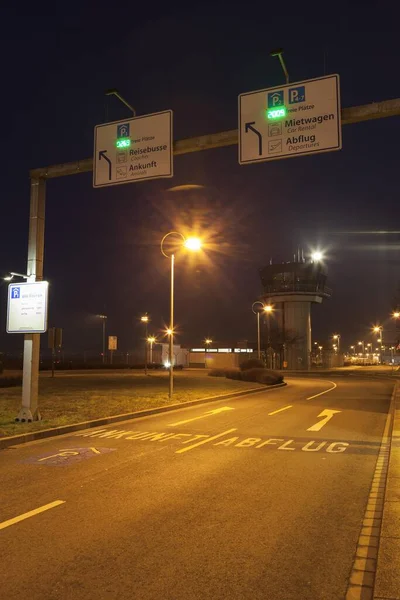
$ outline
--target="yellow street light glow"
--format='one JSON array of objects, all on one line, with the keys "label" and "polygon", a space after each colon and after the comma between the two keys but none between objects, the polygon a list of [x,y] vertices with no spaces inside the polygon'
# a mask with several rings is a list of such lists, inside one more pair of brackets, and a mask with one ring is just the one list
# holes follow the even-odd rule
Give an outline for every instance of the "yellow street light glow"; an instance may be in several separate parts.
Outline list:
[{"label": "yellow street light glow", "polygon": [[147,338],[147,341],[150,343],[154,343],[156,340],[156,338],[152,336],[151,336]]},{"label": "yellow street light glow", "polygon": [[316,251],[312,253],[311,258],[313,262],[320,262],[323,258],[323,253],[320,251]]},{"label": "yellow street light glow", "polygon": [[379,333],[381,329],[382,328],[378,326],[374,326],[373,329],[373,330],[375,333]]},{"label": "yellow street light glow", "polygon": [[205,339],[205,344],[208,345],[212,343],[212,339],[207,339],[209,338]]},{"label": "yellow street light glow", "polygon": [[192,251],[197,251],[201,249],[202,244],[200,239],[196,237],[190,237],[185,240],[184,245],[186,248]]},{"label": "yellow street light glow", "polygon": [[263,310],[266,312],[272,312],[273,308],[273,306],[269,305],[267,305],[263,307]]},{"label": "yellow street light glow", "polygon": [[397,319],[400,318],[400,311],[396,311],[393,313],[393,317]]},{"label": "yellow street light glow", "polygon": [[166,334],[168,335],[172,335],[173,332],[172,329],[168,328],[167,330],[166,328]]},{"label": "yellow street light glow", "polygon": [[149,321],[149,317],[146,315],[145,315],[141,317],[141,321],[147,323]]}]

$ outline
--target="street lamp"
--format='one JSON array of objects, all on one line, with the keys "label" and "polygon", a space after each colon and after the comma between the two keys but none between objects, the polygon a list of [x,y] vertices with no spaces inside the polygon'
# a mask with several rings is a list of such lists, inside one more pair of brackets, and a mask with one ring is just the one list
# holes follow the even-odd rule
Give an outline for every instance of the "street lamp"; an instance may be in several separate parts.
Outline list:
[{"label": "street lamp", "polygon": [[360,346],[362,346],[363,364],[364,364],[365,360],[365,346],[364,341],[359,341],[358,344]]},{"label": "street lamp", "polygon": [[[380,357],[380,361],[382,365],[383,362],[384,351],[383,332],[383,327],[381,326],[374,326],[373,328],[373,332],[380,336],[377,341],[381,344]],[[382,351],[383,349],[383,353]]]},{"label": "street lamp", "polygon": [[270,346],[270,316],[273,311],[273,306],[269,304],[263,307],[263,311],[266,313],[267,317],[267,366],[268,368],[272,368],[272,364],[270,364],[272,361],[272,356],[270,356],[270,350],[269,352]]},{"label": "street lamp", "polygon": [[[258,359],[261,360],[260,327],[260,314],[262,310],[269,316],[273,310],[273,305],[265,305],[260,301],[255,301],[252,305],[252,309],[253,313],[257,315],[257,351]],[[269,345],[269,319],[267,320],[268,336],[268,347]],[[259,310],[254,310],[254,307],[259,304],[262,308]]]},{"label": "street lamp", "polygon": [[103,336],[102,334],[103,340],[103,348],[102,359],[102,363],[105,364],[105,333],[107,316],[102,314],[98,314],[97,317],[101,319],[102,319],[102,330]]},{"label": "street lamp", "polygon": [[339,354],[340,348],[340,341],[341,335],[339,334],[334,334],[333,337],[334,340],[336,341],[338,354]]},{"label": "street lamp", "polygon": [[255,301],[252,305],[252,310],[255,315],[256,313],[257,319],[257,354],[259,361],[261,358],[260,337],[260,312],[262,311],[258,310],[254,310],[255,305],[261,305],[262,309],[261,310],[264,309],[264,304],[260,301]]},{"label": "street lamp", "polygon": [[206,347],[205,358],[205,368],[207,368],[207,347],[209,347],[212,343],[212,339],[208,338],[207,337],[204,341]]},{"label": "street lamp", "polygon": [[4,277],[3,279],[6,281],[12,281],[15,276],[18,277],[28,280],[30,279],[30,276],[28,275],[15,272],[10,272],[9,275]]},{"label": "street lamp", "polygon": [[372,343],[367,343],[367,346],[369,350],[368,349],[368,354],[371,353],[372,353]]},{"label": "street lamp", "polygon": [[320,251],[315,251],[311,254],[311,258],[312,262],[316,262],[314,263],[321,262],[323,259],[323,253]]},{"label": "street lamp", "polygon": [[355,347],[356,346],[352,345],[351,344],[350,349],[353,350],[354,356],[356,354],[355,349]]},{"label": "street lamp", "polygon": [[165,257],[170,259],[170,324],[167,333],[169,337],[169,398],[172,398],[173,394],[173,347],[174,315],[174,270],[175,256],[174,251],[169,255],[164,252],[164,243],[167,238],[172,235],[181,237],[183,241],[181,245],[192,251],[199,251],[201,248],[201,239],[194,237],[185,238],[185,236],[179,232],[172,231],[165,234],[160,243],[161,252]]},{"label": "street lamp", "polygon": [[149,342],[150,348],[150,365],[152,365],[153,359],[153,345],[156,341],[156,338],[153,336],[149,336],[147,339],[148,344]]},{"label": "street lamp", "polygon": [[145,375],[147,375],[147,345],[148,329],[149,317],[147,313],[145,313],[140,319],[143,324],[144,324],[145,328],[145,343],[144,347],[145,355]]},{"label": "street lamp", "polygon": [[392,317],[396,319],[400,319],[400,311],[394,311]]},{"label": "street lamp", "polygon": [[319,351],[320,355],[320,362],[322,365],[322,354],[323,346],[318,346]]}]

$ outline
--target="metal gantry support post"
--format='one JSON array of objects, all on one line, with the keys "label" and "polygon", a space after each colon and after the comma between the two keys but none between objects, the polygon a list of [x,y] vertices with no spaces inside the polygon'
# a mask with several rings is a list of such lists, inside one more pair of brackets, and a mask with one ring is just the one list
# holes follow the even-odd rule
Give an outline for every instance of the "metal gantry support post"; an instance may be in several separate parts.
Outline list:
[{"label": "metal gantry support post", "polygon": [[[28,282],[42,281],[43,275],[45,212],[46,179],[41,178],[32,178],[30,189],[30,213],[27,270]],[[40,334],[25,334],[24,343],[23,366],[22,399],[22,405],[16,420],[22,422],[27,421],[40,420],[41,416],[38,407],[38,392],[40,345]]]}]

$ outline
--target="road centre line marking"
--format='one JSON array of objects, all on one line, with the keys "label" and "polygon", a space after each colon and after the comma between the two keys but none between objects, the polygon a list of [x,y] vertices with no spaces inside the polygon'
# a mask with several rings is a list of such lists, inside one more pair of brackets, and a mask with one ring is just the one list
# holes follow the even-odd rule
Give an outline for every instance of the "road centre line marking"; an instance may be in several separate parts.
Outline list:
[{"label": "road centre line marking", "polygon": [[281,412],[288,409],[292,407],[294,405],[289,405],[287,406],[282,408],[274,411],[270,413],[268,413],[268,416],[271,416]]},{"label": "road centre line marking", "polygon": [[65,503],[66,501],[57,500],[53,502],[42,506],[18,516],[0,523],[0,530],[8,527],[19,522],[36,515],[56,507],[60,505]]},{"label": "road centre line marking", "polygon": [[333,386],[327,390],[321,392],[305,399],[309,400],[312,399],[329,392],[336,388],[337,386],[337,384],[331,381],[328,382],[333,384]]},{"label": "road centre line marking", "polygon": [[176,451],[176,453],[182,453],[209,442],[224,436],[237,430],[238,429],[234,428],[228,430],[224,432],[200,441],[196,443]]}]

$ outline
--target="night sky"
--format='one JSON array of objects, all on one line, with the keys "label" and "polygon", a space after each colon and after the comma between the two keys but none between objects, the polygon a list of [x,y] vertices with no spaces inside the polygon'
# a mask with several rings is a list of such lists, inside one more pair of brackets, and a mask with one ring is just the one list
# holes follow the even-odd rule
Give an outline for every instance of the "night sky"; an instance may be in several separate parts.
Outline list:
[{"label": "night sky", "polygon": [[[296,249],[324,248],[333,297],[313,310],[313,339],[325,341],[334,331],[342,334],[343,345],[367,338],[371,325],[379,321],[389,328],[394,296],[400,282],[399,161],[399,117],[344,126],[342,151],[239,167],[236,146],[179,156],[174,161],[174,178],[93,190],[91,173],[48,181],[44,273],[50,284],[51,299],[49,325],[63,327],[65,351],[101,351],[101,322],[93,315],[108,314],[108,333],[119,337],[119,349],[127,351],[139,345],[143,330],[137,320],[146,310],[153,320],[149,330],[156,332],[168,322],[169,300],[168,261],[160,255],[159,240],[170,229],[195,227],[209,240],[206,257],[190,260],[179,254],[176,264],[176,320],[180,342],[198,346],[206,335],[222,343],[255,338],[255,319],[250,306],[262,291],[257,269],[270,261],[291,260]],[[174,110],[174,140],[237,128],[237,94],[285,83],[279,61],[269,56],[270,50],[282,46],[292,82],[332,73],[340,74],[342,108],[400,97],[398,18],[377,2],[362,3],[349,10],[346,3],[318,3],[243,3],[242,8],[215,3],[196,5],[144,3],[82,3],[78,6],[32,5],[31,14],[3,13],[1,22],[2,90],[1,98],[2,232],[0,239],[0,275],[12,270],[25,273],[29,208],[29,169],[91,157],[94,125],[128,117],[130,112],[114,97],[105,97],[104,90],[115,87],[136,108],[138,115],[170,109]],[[5,334],[6,295],[7,285],[4,281],[0,298],[1,325],[0,351],[18,351],[22,346],[22,336]],[[167,192],[169,187],[188,184],[205,186],[197,191]]]}]

